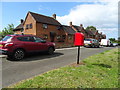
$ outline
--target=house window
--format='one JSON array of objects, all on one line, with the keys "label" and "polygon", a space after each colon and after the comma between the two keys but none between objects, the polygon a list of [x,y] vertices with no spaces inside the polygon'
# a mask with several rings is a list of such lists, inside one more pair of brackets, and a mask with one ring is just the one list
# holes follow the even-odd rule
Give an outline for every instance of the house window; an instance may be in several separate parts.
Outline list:
[{"label": "house window", "polygon": [[30,29],[32,29],[32,24],[33,23],[29,24]]},{"label": "house window", "polygon": [[66,35],[62,35],[62,39],[66,39]]},{"label": "house window", "polygon": [[70,41],[72,39],[72,35],[69,35],[68,38]]},{"label": "house window", "polygon": [[61,36],[59,35],[56,37],[58,41],[59,39],[60,41]]},{"label": "house window", "polygon": [[43,34],[43,39],[48,39],[48,35],[46,33],[44,36]]},{"label": "house window", "polygon": [[62,28],[59,26],[57,26],[57,30],[60,30]]},{"label": "house window", "polygon": [[30,28],[29,27],[29,24],[26,24],[26,29]]},{"label": "house window", "polygon": [[43,24],[43,28],[46,29],[48,28],[48,25],[47,24]]}]

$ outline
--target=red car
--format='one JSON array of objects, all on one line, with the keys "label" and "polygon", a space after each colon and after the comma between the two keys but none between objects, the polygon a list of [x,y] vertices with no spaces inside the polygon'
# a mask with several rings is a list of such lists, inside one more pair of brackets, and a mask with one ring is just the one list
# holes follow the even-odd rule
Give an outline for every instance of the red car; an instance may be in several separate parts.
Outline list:
[{"label": "red car", "polygon": [[23,59],[26,53],[34,52],[38,52],[45,51],[49,54],[53,54],[55,50],[55,43],[44,41],[46,40],[43,40],[40,38],[36,36],[30,35],[8,35],[4,37],[0,42],[0,52],[3,54],[8,55],[8,58],[12,58],[14,60],[19,60]]}]

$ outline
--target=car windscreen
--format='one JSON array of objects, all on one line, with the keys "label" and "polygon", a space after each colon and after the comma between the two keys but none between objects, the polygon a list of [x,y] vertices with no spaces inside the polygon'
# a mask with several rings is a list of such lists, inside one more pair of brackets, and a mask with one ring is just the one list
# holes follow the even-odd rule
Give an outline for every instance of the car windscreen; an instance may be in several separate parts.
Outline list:
[{"label": "car windscreen", "polygon": [[5,36],[1,41],[7,41],[11,39],[13,37],[9,36]]}]

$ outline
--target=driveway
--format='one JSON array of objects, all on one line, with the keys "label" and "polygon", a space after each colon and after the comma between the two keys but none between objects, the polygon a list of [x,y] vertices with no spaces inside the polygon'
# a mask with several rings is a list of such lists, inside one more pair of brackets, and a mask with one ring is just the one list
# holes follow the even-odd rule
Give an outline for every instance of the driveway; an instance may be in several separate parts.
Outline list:
[{"label": "driveway", "polygon": [[[2,86],[5,87],[6,87],[20,81],[28,78],[33,77],[37,75],[41,74],[50,70],[51,70],[70,64],[76,62],[77,56],[77,49],[75,46],[74,48],[58,49],[55,51],[54,55],[46,55],[42,53],[38,54],[34,54],[30,55],[23,60],[21,61],[10,61],[5,58],[2,58]],[[102,52],[106,50],[109,50],[113,48],[114,47],[102,47],[100,48],[81,48],[81,52],[79,53],[81,53],[80,58],[81,60],[90,56],[94,54],[96,54]]]}]

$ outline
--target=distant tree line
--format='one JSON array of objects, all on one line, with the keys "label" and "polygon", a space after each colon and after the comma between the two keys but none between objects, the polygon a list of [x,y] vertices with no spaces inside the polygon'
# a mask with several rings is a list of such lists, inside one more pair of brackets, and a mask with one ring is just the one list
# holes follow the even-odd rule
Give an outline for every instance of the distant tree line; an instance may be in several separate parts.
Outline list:
[{"label": "distant tree line", "polygon": [[92,26],[88,26],[87,25],[86,30],[97,30],[96,27]]},{"label": "distant tree line", "polygon": [[117,40],[114,38],[109,38],[109,40],[113,43],[118,43],[120,46],[120,38],[119,36]]}]

